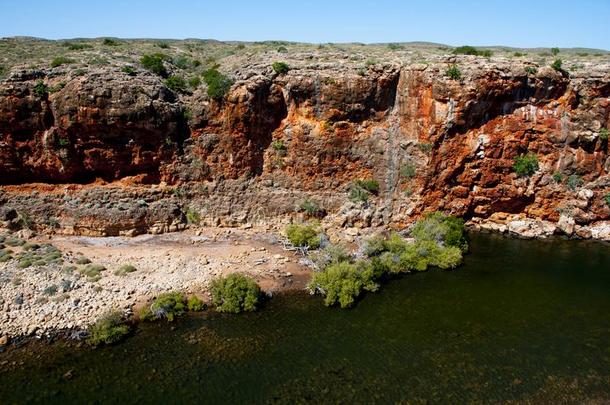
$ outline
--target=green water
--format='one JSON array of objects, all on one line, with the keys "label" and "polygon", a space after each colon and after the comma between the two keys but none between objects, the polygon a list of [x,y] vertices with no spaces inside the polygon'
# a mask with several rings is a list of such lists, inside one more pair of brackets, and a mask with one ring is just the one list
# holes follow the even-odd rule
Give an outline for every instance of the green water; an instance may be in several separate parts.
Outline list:
[{"label": "green water", "polygon": [[[143,324],[132,338],[114,347],[97,349],[77,348],[60,341],[49,345],[32,345],[0,355],[0,403],[42,402],[47,403],[301,403],[452,403],[580,403],[590,401],[610,402],[610,246],[601,244],[572,241],[527,241],[475,234],[464,266],[453,272],[430,271],[387,282],[379,293],[366,295],[353,310],[326,309],[319,298],[297,293],[276,297],[257,313],[233,316],[214,314],[204,317],[187,317],[173,324]],[[70,370],[72,378],[63,377]]]}]

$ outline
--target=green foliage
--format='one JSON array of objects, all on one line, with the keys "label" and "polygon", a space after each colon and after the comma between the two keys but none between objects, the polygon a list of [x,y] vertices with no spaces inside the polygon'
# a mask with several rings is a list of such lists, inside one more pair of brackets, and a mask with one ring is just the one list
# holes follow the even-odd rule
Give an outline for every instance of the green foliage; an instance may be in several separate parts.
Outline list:
[{"label": "green foliage", "polygon": [[121,43],[117,40],[110,38],[105,38],[102,43],[103,45],[108,46],[119,46],[120,44]]},{"label": "green foliage", "polygon": [[189,66],[189,61],[187,57],[184,56],[180,56],[172,59],[172,64],[177,67],[183,70],[188,68]]},{"label": "green foliage", "polygon": [[319,235],[320,231],[317,225],[295,224],[291,224],[286,227],[285,232],[287,237],[291,244],[297,247],[306,247],[310,249],[316,249],[320,246],[321,240]]},{"label": "green foliage", "polygon": [[81,265],[83,265],[91,263],[91,260],[84,256],[79,256],[76,260],[76,264]]},{"label": "green foliage", "polygon": [[404,49],[404,46],[400,44],[395,43],[391,43],[387,45],[388,49],[395,51]]},{"label": "green foliage", "polygon": [[44,84],[44,82],[40,79],[39,79],[33,89],[33,94],[45,100],[48,95],[48,86]]},{"label": "green foliage", "polygon": [[555,70],[559,72],[563,71],[562,64],[562,59],[558,58],[554,60],[554,61],[551,65],[551,67]]},{"label": "green foliage", "polygon": [[537,69],[535,67],[531,66],[526,66],[525,69],[526,73],[533,75],[537,74]]},{"label": "green foliage", "polygon": [[80,273],[86,276],[88,280],[88,281],[93,282],[99,281],[101,277],[101,272],[106,270],[105,266],[98,264],[89,264],[80,270]]},{"label": "green foliage", "polygon": [[217,311],[221,312],[238,313],[244,311],[254,311],[259,303],[261,296],[261,290],[257,283],[251,278],[238,273],[232,273],[226,277],[214,279],[211,284],[212,301],[215,306]]},{"label": "green foliage", "polygon": [[451,64],[453,65],[450,65],[446,72],[446,76],[453,80],[461,80],[462,76],[461,72],[456,64]]},{"label": "green foliage", "polygon": [[358,186],[354,184],[353,184],[350,190],[349,196],[349,200],[355,203],[365,203],[367,202],[369,197],[369,193],[365,190]]},{"label": "green foliage", "polygon": [[74,62],[74,60],[64,56],[58,56],[60,57],[55,57],[51,62],[51,67],[56,67],[60,66],[64,64],[69,64]]},{"label": "green foliage", "polygon": [[599,138],[602,140],[608,140],[609,136],[609,132],[607,128],[601,128],[599,134]]},{"label": "green foliage", "polygon": [[160,48],[164,49],[168,49],[169,48],[169,44],[165,42],[157,42],[155,45]]},{"label": "green foliage", "polygon": [[560,49],[556,47],[552,47],[554,48],[551,48],[551,54],[554,56],[558,55],[560,53]]},{"label": "green foliage", "polygon": [[197,76],[195,76],[189,79],[189,86],[194,89],[200,86],[201,82],[201,79]]},{"label": "green foliage", "polygon": [[185,213],[187,222],[189,224],[198,224],[201,220],[201,218],[200,213],[190,208],[188,208]]},{"label": "green foliage", "polygon": [[514,170],[518,177],[528,177],[534,174],[539,168],[538,158],[535,154],[531,153],[527,153],[518,156],[514,158],[513,170]]},{"label": "green foliage", "polygon": [[285,156],[287,153],[287,148],[283,141],[281,140],[273,140],[271,143],[272,148],[281,156]]},{"label": "green foliage", "polygon": [[273,70],[278,74],[287,74],[290,69],[289,65],[284,62],[274,62],[272,65]]},{"label": "green foliage", "polygon": [[344,261],[330,265],[323,271],[314,273],[313,277],[308,284],[308,289],[313,293],[320,293],[325,296],[324,301],[327,306],[339,304],[341,308],[347,308],[353,305],[358,296],[364,291],[368,291],[375,292],[378,288],[378,284],[374,282],[372,268],[364,262],[350,263]]},{"label": "green foliage", "polygon": [[24,269],[29,267],[33,265],[32,260],[28,259],[21,259],[17,265],[17,267],[20,269]]},{"label": "green foliage", "polygon": [[416,175],[416,166],[410,163],[401,166],[399,171],[401,176],[402,177],[410,179],[414,178]]},{"label": "green foliage", "polygon": [[318,216],[322,211],[319,207],[319,206],[316,202],[309,199],[304,199],[301,203],[299,207],[301,211],[305,211],[308,215],[313,216]]},{"label": "green foliage", "polygon": [[490,50],[478,50],[477,48],[470,46],[465,45],[467,46],[461,46],[454,49],[453,53],[457,55],[457,54],[470,55],[478,56],[491,57],[494,53]]},{"label": "green foliage", "polygon": [[554,172],[552,176],[554,181],[557,183],[561,183],[563,181],[563,177],[562,173],[558,172]]},{"label": "green foliage", "polygon": [[426,215],[423,219],[416,222],[411,232],[412,236],[418,241],[433,241],[439,244],[447,246],[454,246],[465,252],[468,248],[467,238],[466,240],[464,222],[462,219],[445,215],[439,212],[434,212]]},{"label": "green foliage", "polygon": [[43,294],[46,295],[50,295],[50,296],[54,295],[58,292],[58,288],[56,285],[52,285],[47,287],[43,290]]},{"label": "green foliage", "polygon": [[122,72],[125,73],[130,76],[134,76],[136,75],[136,71],[134,67],[127,65],[128,66],[123,66],[121,69]]},{"label": "green foliage", "polygon": [[418,148],[423,152],[427,154],[431,152],[433,148],[433,144],[429,143],[418,143]]},{"label": "green foliage", "polygon": [[285,47],[283,46],[279,46],[281,47],[278,47],[277,52],[280,53],[287,53],[288,51],[289,50]]},{"label": "green foliage", "polygon": [[608,207],[610,208],[610,193],[609,193],[605,195],[604,199]]},{"label": "green foliage", "polygon": [[212,68],[207,70],[203,73],[203,77],[208,87],[207,92],[209,97],[216,100],[220,100],[224,98],[226,94],[229,90],[233,83],[233,81],[226,76],[221,73],[215,68]]},{"label": "green foliage", "polygon": [[206,309],[206,305],[201,299],[196,296],[192,296],[188,298],[187,305],[188,310],[192,312],[198,312],[202,311]]},{"label": "green foliage", "polygon": [[579,176],[575,174],[568,177],[566,185],[570,190],[574,191],[582,186],[584,183],[583,179]]},{"label": "green foliage", "polygon": [[129,326],[125,322],[121,313],[117,311],[113,311],[106,314],[96,322],[90,326],[89,331],[90,335],[89,339],[89,343],[93,345],[105,344],[110,345],[119,342],[129,334],[130,330]]},{"label": "green foliage", "polygon": [[187,84],[184,78],[180,76],[173,75],[164,80],[164,82],[167,87],[173,91],[178,92],[186,92],[187,88]]},{"label": "green foliage", "polygon": [[133,272],[137,271],[136,267],[130,264],[124,264],[118,269],[114,272],[114,274],[121,277]]},{"label": "green foliage", "polygon": [[93,46],[89,44],[84,43],[72,42],[67,41],[62,43],[62,45],[66,47],[67,49],[75,51],[76,50],[80,50],[89,49],[93,48]]},{"label": "green foliage", "polygon": [[342,247],[337,245],[333,245],[329,244],[324,248],[316,252],[311,255],[312,260],[317,267],[317,268],[322,270],[326,268],[329,264],[336,264],[342,262],[352,262],[351,257],[346,250]]},{"label": "green foliage", "polygon": [[358,179],[360,180],[356,180],[355,184],[359,187],[363,189],[372,194],[377,195],[379,192],[379,183],[377,180],[373,179]]},{"label": "green foliage", "polygon": [[26,242],[25,240],[15,237],[10,236],[12,237],[7,237],[4,242],[7,246],[14,247],[21,246],[25,244]]},{"label": "green foliage", "polygon": [[521,57],[525,56],[525,54],[520,52],[514,52],[513,56],[516,57]]},{"label": "green foliage", "polygon": [[160,294],[149,307],[145,307],[140,314],[140,320],[150,321],[159,320],[164,318],[171,322],[177,317],[183,315],[186,309],[186,299],[183,293],[175,291],[177,292],[171,292]]},{"label": "green foliage", "polygon": [[167,55],[160,53],[156,53],[154,54],[147,54],[142,56],[140,60],[141,65],[146,69],[160,76],[166,77],[168,73],[165,67],[164,62],[169,60],[169,57]]}]

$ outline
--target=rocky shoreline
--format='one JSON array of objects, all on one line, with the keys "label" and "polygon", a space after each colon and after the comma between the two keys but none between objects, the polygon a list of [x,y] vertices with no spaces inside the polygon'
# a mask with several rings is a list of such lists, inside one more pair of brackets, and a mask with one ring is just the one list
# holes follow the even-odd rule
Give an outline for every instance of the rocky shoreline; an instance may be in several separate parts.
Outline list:
[{"label": "rocky shoreline", "polygon": [[[307,278],[308,269],[298,264],[299,257],[293,251],[285,250],[280,242],[271,234],[253,229],[200,229],[196,232],[183,232],[155,236],[146,234],[136,238],[32,237],[25,244],[11,248],[15,257],[35,243],[42,249],[50,242],[61,254],[61,260],[54,263],[36,263],[24,268],[18,259],[0,263],[0,278],[4,286],[0,290],[0,347],[6,344],[12,339],[27,336],[42,338],[55,335],[59,331],[80,331],[110,310],[118,309],[128,316],[134,315],[139,307],[159,293],[176,290],[207,300],[207,287],[212,278],[238,271],[243,272],[255,278],[267,294],[290,289],[302,289]],[[93,265],[104,266],[99,277],[87,277],[87,267]],[[127,262],[137,269],[129,274],[121,274],[120,269]],[[83,264],[84,258],[92,263]]]}]

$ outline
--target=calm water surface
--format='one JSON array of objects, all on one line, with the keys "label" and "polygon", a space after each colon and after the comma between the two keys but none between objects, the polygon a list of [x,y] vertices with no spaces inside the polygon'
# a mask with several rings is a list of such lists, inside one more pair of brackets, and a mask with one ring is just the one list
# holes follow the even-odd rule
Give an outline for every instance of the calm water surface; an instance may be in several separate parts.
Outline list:
[{"label": "calm water surface", "polygon": [[387,282],[378,294],[367,294],[353,310],[326,309],[319,298],[298,293],[276,297],[257,313],[233,316],[214,314],[203,317],[186,317],[176,323],[143,324],[132,337],[118,346],[98,349],[76,348],[64,342],[29,346],[0,355],[0,403],[301,403],[454,403],[573,403],[610,401],[610,246],[602,244],[571,241],[528,241],[474,234],[465,265],[452,272],[430,271]]}]

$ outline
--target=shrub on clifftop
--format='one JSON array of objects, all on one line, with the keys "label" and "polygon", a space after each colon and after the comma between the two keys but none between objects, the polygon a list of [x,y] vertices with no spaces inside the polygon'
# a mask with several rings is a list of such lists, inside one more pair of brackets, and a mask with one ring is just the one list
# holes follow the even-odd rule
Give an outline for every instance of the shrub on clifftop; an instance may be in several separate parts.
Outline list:
[{"label": "shrub on clifftop", "polygon": [[230,89],[233,83],[231,79],[221,73],[215,68],[212,68],[207,70],[203,73],[203,77],[208,87],[207,92],[208,96],[214,99],[219,100],[223,99],[226,94]]},{"label": "shrub on clifftop", "polygon": [[162,77],[166,77],[168,73],[164,65],[164,61],[168,60],[170,58],[166,55],[161,53],[156,53],[154,54],[149,54],[143,55],[140,61],[141,65],[146,69]]},{"label": "shrub on clifftop", "polygon": [[283,62],[274,62],[272,65],[273,70],[278,74],[286,74],[290,69],[289,65]]},{"label": "shrub on clifftop", "polygon": [[244,311],[255,311],[260,301],[261,293],[260,286],[251,278],[238,273],[233,273],[226,277],[213,280],[211,284],[211,291],[213,303],[219,312],[223,312],[238,313]]}]

